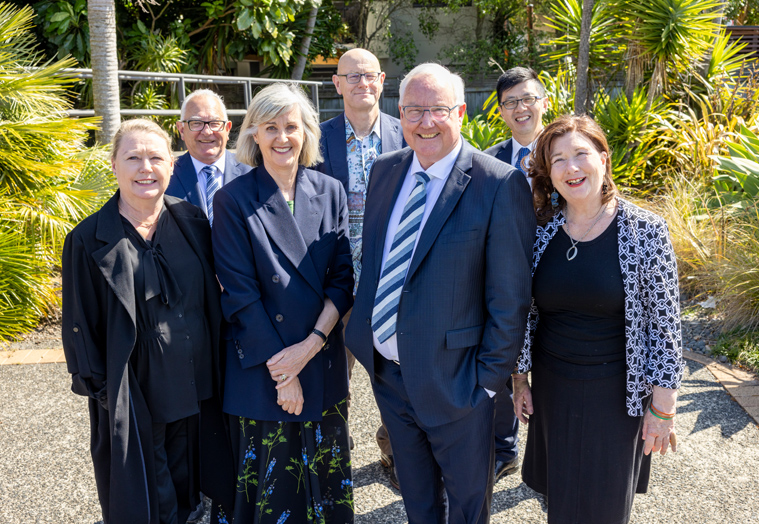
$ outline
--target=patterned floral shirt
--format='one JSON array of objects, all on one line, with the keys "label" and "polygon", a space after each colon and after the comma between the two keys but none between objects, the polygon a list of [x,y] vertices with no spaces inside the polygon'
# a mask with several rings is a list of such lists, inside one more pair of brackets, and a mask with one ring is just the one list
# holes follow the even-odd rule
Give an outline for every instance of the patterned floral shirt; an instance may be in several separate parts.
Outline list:
[{"label": "patterned floral shirt", "polygon": [[366,190],[368,183],[370,170],[377,157],[382,153],[380,133],[380,118],[378,117],[370,134],[361,140],[357,138],[348,119],[345,119],[347,159],[349,177],[348,190],[349,228],[349,237],[351,248],[355,279],[354,296],[357,289],[361,271],[362,237]]}]

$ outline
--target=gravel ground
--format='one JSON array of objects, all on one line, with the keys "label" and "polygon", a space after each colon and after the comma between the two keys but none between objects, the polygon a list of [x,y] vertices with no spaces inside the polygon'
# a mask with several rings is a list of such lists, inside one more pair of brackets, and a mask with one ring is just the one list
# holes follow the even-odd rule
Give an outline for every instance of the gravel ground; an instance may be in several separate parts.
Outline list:
[{"label": "gravel ground", "polygon": [[[0,366],[0,524],[92,524],[100,519],[88,447],[88,421],[85,399],[71,393],[65,364]],[[632,523],[759,523],[759,431],[750,418],[726,393],[710,372],[697,363],[688,362],[678,409],[679,453],[655,457],[651,487],[648,494],[636,496]],[[356,445],[353,457],[357,524],[405,523],[406,519],[401,498],[390,486],[380,465],[373,435],[379,420],[365,371],[357,365],[354,376],[351,427]],[[540,496],[522,484],[519,475],[511,475],[495,485],[492,523],[546,523],[546,515]]]}]

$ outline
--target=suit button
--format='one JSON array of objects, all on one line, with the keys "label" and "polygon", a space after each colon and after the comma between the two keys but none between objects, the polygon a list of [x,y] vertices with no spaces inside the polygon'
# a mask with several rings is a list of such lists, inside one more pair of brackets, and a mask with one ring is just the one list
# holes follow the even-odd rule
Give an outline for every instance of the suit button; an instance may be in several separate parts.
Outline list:
[{"label": "suit button", "polygon": [[275,316],[275,320],[278,322],[283,322],[284,318],[282,314],[276,314]]},{"label": "suit button", "polygon": [[243,350],[241,348],[237,348],[239,349],[237,350],[238,354],[242,355],[243,354]]},{"label": "suit button", "polygon": [[244,359],[244,355],[242,354],[240,354],[239,357],[239,359]]},{"label": "suit button", "polygon": [[272,276],[272,282],[277,283],[279,283],[280,279],[279,275],[277,274],[276,274]]},{"label": "suit button", "polygon": [[77,333],[79,332],[79,328],[78,327],[74,327],[73,330],[76,334]]},{"label": "suit button", "polygon": [[183,317],[183,314],[181,313],[179,313],[178,317],[181,318]]}]

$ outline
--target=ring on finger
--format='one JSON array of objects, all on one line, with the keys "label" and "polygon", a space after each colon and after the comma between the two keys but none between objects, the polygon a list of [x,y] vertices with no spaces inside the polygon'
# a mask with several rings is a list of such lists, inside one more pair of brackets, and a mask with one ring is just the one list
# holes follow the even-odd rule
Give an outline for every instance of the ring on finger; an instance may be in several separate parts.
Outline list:
[{"label": "ring on finger", "polygon": [[279,379],[282,383],[283,382],[287,379],[287,375],[283,373],[283,374],[280,375]]}]

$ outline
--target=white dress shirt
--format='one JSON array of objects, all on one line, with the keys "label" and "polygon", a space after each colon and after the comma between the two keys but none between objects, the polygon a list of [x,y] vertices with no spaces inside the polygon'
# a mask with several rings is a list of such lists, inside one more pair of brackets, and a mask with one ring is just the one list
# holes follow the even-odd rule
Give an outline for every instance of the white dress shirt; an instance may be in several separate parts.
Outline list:
[{"label": "white dress shirt", "polygon": [[[206,200],[207,192],[207,182],[205,174],[201,170],[208,165],[198,160],[191,156],[191,159],[196,172],[201,194],[200,195],[201,209],[208,215]],[[218,179],[219,183],[219,187],[223,186],[223,175],[225,167],[225,161],[226,153],[223,153],[217,161],[210,165],[214,167],[214,177]]]},{"label": "white dress shirt", "polygon": [[[389,220],[387,232],[385,238],[380,276],[387,259],[406,203],[411,192],[416,183],[416,178],[414,174],[421,171],[426,173],[431,178],[427,185],[427,194],[424,212],[412,253],[412,258],[426,222],[448,178],[462,147],[462,138],[459,138],[458,143],[450,153],[427,169],[423,169],[414,152],[412,162],[406,174],[400,191],[396,200]],[[373,341],[375,349],[388,360],[399,361],[398,352],[397,337],[395,333],[383,343],[378,342],[377,334],[373,332]]]}]

